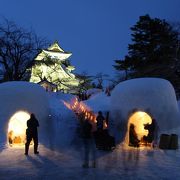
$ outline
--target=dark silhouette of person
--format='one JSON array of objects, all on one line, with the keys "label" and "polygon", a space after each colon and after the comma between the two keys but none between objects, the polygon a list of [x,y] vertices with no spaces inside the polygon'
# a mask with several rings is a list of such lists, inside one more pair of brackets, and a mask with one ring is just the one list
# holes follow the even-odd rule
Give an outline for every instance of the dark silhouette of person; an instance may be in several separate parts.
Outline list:
[{"label": "dark silhouette of person", "polygon": [[108,151],[113,149],[115,146],[115,141],[114,137],[109,134],[108,127],[109,112],[107,112],[106,117],[105,119],[101,111],[99,111],[97,116],[96,118],[97,124],[96,122],[96,127],[97,131],[95,133],[95,140],[97,149],[102,150],[108,150]]},{"label": "dark silhouette of person", "polygon": [[82,166],[84,168],[88,168],[89,166],[89,162],[90,156],[91,154],[92,162],[92,167],[96,168],[96,150],[95,143],[94,139],[93,128],[92,124],[91,124],[89,119],[85,119],[82,125],[83,138],[84,148],[84,162]]},{"label": "dark silhouette of person", "polygon": [[101,111],[99,111],[96,119],[97,123],[97,130],[103,130],[103,124],[105,119],[104,116],[103,116]]},{"label": "dark silhouette of person", "polygon": [[129,134],[129,146],[138,147],[139,147],[139,142],[140,142],[135,131],[135,127],[134,124],[131,123],[130,125]]},{"label": "dark silhouette of person", "polygon": [[151,124],[147,123],[149,124],[144,124],[144,129],[148,130],[148,135],[147,136],[143,136],[143,140],[148,143],[152,143],[155,137],[156,122],[156,121],[153,117],[152,122]]},{"label": "dark silhouette of person", "polygon": [[33,113],[30,115],[30,119],[27,122],[26,137],[25,151],[25,155],[28,155],[29,146],[31,141],[32,139],[34,143],[34,154],[39,154],[38,149],[38,132],[37,127],[39,127],[39,123],[34,114]]},{"label": "dark silhouette of person", "polygon": [[96,119],[97,122],[96,125],[97,130],[95,134],[96,144],[97,148],[100,149],[102,148],[102,144],[104,144],[104,137],[103,126],[105,119],[102,113],[102,111],[99,111],[97,116]]},{"label": "dark silhouette of person", "polygon": [[13,131],[12,130],[8,133],[8,137],[9,143],[11,146],[13,143]]}]

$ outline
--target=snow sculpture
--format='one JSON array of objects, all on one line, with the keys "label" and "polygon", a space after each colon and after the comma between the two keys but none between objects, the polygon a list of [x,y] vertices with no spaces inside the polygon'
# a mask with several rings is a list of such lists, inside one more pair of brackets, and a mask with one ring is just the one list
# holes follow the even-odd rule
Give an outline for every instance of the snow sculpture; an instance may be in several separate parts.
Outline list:
[{"label": "snow sculpture", "polygon": [[25,133],[26,127],[26,123],[31,113],[34,113],[39,121],[40,125],[39,130],[40,131],[39,136],[40,134],[39,140],[41,141],[46,133],[46,129],[48,118],[49,112],[49,108],[48,99],[45,91],[41,86],[34,83],[24,82],[8,82],[0,84],[0,119],[1,123],[0,130],[0,145],[4,145],[9,141],[10,145],[12,143],[11,140],[15,143],[19,143],[24,144]]},{"label": "snow sculpture", "polygon": [[147,131],[141,134],[141,131],[146,123],[151,123],[153,117],[156,119],[159,129],[159,135],[163,133],[176,133],[176,128],[180,126],[180,116],[174,89],[170,82],[166,80],[158,78],[137,78],[139,79],[128,80],[118,84],[112,92],[110,105],[111,107],[110,116],[111,114],[111,128],[118,142],[124,142],[128,143],[128,136],[129,126],[132,122],[136,127],[136,131],[139,131],[138,137],[140,138],[147,133]]}]

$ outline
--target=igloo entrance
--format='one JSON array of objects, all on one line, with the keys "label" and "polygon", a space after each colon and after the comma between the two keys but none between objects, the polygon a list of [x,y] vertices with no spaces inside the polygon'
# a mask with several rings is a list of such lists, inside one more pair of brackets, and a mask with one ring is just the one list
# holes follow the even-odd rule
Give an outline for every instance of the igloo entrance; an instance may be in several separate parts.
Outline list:
[{"label": "igloo entrance", "polygon": [[144,125],[149,123],[150,124],[152,123],[152,119],[150,115],[145,112],[141,111],[138,111],[134,113],[129,117],[128,124],[128,130],[126,134],[126,140],[125,140],[130,146],[130,128],[132,128],[133,127],[137,135],[138,141],[139,139],[139,144],[140,146],[147,145],[144,141],[143,138],[143,136],[147,136],[148,134],[148,130],[144,129]]},{"label": "igloo entrance", "polygon": [[26,135],[27,121],[30,117],[30,114],[27,112],[23,111],[19,111],[17,112],[11,116],[10,121],[9,119],[8,130],[8,135],[7,133],[8,141],[9,145],[21,145],[25,143]]}]

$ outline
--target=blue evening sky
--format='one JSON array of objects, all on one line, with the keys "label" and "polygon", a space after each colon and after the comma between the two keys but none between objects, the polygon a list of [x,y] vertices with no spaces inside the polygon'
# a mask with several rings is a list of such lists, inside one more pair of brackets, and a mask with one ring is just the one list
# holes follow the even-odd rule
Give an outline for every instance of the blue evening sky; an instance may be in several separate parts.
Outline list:
[{"label": "blue evening sky", "polygon": [[28,29],[32,28],[38,36],[43,36],[52,42],[58,40],[61,46],[65,51],[69,51],[73,53],[70,59],[72,65],[76,66],[76,72],[80,73],[85,71],[90,75],[94,75],[100,72],[112,75],[114,74],[114,68],[111,66],[114,65],[114,60],[122,58],[127,54],[127,45],[131,42],[130,29],[138,20],[139,16],[149,14],[152,18],[156,17],[170,21],[180,22],[180,0],[0,0],[0,16],[12,20],[17,24]]}]

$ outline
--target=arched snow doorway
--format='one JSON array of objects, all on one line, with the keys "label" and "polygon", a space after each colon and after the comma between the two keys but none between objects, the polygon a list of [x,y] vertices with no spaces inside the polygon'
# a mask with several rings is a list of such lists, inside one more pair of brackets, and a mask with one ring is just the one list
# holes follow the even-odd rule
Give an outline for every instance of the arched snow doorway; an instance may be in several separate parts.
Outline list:
[{"label": "arched snow doorway", "polygon": [[152,123],[152,119],[150,115],[145,112],[141,111],[138,111],[134,113],[129,117],[128,124],[128,128],[127,128],[128,130],[126,134],[125,142],[128,144],[129,144],[129,135],[130,125],[133,124],[134,126],[134,128],[138,138],[139,141],[140,139],[140,145],[143,145],[144,144],[143,140],[143,136],[147,136],[148,134],[148,130],[144,129],[144,125],[149,123],[150,124]]},{"label": "arched snow doorway", "polygon": [[30,118],[30,114],[27,112],[23,111],[19,111],[12,115],[10,119],[10,121],[9,119],[8,130],[8,143],[11,145],[15,145],[13,144],[20,145],[21,145],[25,143],[26,133],[27,124],[27,120]]}]

